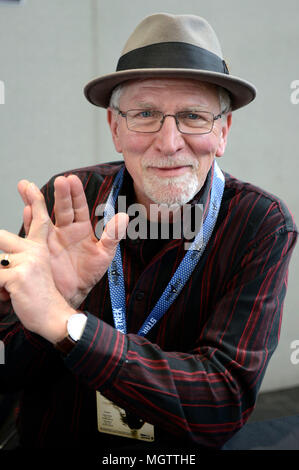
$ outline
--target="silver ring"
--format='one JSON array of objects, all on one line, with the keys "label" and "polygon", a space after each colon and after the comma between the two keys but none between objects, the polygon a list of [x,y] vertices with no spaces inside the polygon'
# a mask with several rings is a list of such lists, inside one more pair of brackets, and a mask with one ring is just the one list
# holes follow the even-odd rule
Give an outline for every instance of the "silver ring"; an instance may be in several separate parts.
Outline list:
[{"label": "silver ring", "polygon": [[3,257],[5,258],[2,258],[0,262],[1,266],[5,268],[9,268],[11,263],[10,258],[9,260],[9,255],[7,254]]}]

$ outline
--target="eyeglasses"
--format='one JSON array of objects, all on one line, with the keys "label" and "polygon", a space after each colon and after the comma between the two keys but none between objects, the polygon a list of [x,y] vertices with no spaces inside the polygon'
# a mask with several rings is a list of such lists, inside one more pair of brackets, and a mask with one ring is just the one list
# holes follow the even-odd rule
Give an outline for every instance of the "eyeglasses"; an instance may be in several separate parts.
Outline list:
[{"label": "eyeglasses", "polygon": [[174,117],[178,131],[184,134],[189,134],[196,135],[207,134],[212,131],[215,121],[222,117],[223,113],[216,115],[210,112],[204,111],[182,111],[175,114],[163,114],[161,111],[148,109],[134,109],[123,112],[119,108],[115,108],[121,116],[125,118],[126,120],[128,130],[143,133],[154,133],[160,131],[166,117]]}]

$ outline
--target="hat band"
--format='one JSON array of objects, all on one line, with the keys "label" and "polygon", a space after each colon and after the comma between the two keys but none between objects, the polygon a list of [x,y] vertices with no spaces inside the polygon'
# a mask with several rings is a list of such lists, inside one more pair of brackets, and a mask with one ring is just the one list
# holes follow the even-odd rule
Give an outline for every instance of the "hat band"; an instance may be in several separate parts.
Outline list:
[{"label": "hat band", "polygon": [[142,47],[131,51],[120,57],[117,66],[116,71],[121,71],[133,69],[160,68],[178,68],[204,70],[227,74],[229,74],[225,61],[215,54],[205,49],[188,43],[178,42],[163,42]]}]

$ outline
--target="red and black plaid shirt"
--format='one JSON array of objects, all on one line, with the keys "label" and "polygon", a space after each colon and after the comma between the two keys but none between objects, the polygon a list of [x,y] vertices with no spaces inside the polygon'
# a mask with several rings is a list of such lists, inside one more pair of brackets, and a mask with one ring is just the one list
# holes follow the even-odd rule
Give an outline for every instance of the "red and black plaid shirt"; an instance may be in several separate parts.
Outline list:
[{"label": "red and black plaid shirt", "polygon": [[[0,393],[22,389],[18,422],[21,445],[33,447],[78,447],[98,450],[125,445],[129,440],[102,434],[97,431],[96,404],[96,389],[120,406],[155,425],[156,444],[187,444],[206,447],[220,447],[245,423],[253,409],[258,391],[270,358],[278,343],[284,298],[286,293],[288,266],[297,236],[297,230],[289,210],[278,198],[250,184],[242,182],[225,173],[225,189],[215,229],[202,257],[179,296],[164,316],[144,338],[136,334],[162,293],[185,254],[184,239],[158,240],[122,240],[121,245],[125,280],[128,334],[121,334],[113,326],[107,274],[92,290],[81,307],[89,316],[82,338],[65,359],[45,340],[23,328],[8,305],[2,305],[1,337],[5,343],[6,364],[0,367]],[[122,163],[117,162],[71,171],[80,177],[84,185],[93,225],[97,225],[96,206],[106,201],[115,175]],[[204,187],[191,203],[201,203],[208,207],[212,179],[210,171]],[[49,213],[53,214],[53,178],[44,188]],[[133,199],[131,178],[126,171],[122,193]]]}]

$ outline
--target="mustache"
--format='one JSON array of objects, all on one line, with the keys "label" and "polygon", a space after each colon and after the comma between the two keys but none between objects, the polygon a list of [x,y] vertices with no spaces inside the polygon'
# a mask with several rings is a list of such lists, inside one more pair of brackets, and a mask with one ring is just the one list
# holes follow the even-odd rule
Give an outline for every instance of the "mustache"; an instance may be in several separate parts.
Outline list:
[{"label": "mustache", "polygon": [[161,157],[155,157],[148,159],[142,159],[142,164],[143,168],[153,167],[160,168],[173,168],[183,166],[190,166],[195,169],[198,168],[198,161],[189,157],[176,157],[171,156],[167,157],[159,158]]}]

